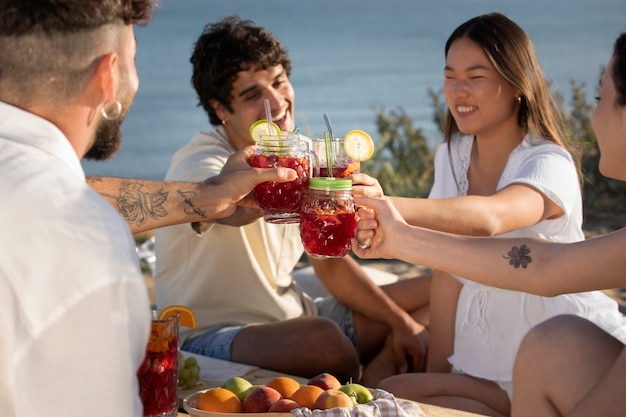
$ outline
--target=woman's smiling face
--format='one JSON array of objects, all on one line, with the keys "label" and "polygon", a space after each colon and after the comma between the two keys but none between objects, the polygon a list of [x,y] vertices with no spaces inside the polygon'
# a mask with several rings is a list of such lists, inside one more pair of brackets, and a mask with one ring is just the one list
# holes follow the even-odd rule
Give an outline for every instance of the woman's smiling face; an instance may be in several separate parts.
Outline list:
[{"label": "woman's smiling face", "polygon": [[446,57],[445,76],[443,91],[447,104],[461,132],[468,134],[480,135],[486,133],[507,123],[517,123],[516,90],[495,68],[478,44],[467,38],[459,38],[453,42]]}]

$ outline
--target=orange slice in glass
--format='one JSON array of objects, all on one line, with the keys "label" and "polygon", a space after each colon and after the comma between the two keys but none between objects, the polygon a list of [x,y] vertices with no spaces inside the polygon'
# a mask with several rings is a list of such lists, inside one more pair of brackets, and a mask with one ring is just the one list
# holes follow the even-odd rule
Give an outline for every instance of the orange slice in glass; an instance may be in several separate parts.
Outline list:
[{"label": "orange slice in glass", "polygon": [[160,313],[158,319],[160,320],[164,320],[175,315],[179,314],[179,325],[186,327],[192,328],[196,328],[196,319],[195,315],[191,309],[185,306],[179,305],[171,305],[164,308]]}]

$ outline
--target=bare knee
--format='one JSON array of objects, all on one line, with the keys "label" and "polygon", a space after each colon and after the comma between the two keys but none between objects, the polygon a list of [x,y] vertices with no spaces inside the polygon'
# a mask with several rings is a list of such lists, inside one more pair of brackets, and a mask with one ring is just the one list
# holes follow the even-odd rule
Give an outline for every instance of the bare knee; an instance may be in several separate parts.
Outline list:
[{"label": "bare knee", "polygon": [[356,350],[347,336],[345,336],[337,324],[329,319],[317,316],[311,316],[277,322],[246,327],[234,338],[231,350],[231,356],[232,360],[243,363],[255,365],[263,368],[305,377],[311,377],[323,372],[328,372],[334,375],[342,381],[347,381],[351,378],[356,380],[359,376],[360,368],[359,360]]},{"label": "bare knee", "polygon": [[315,355],[317,366],[320,371],[315,373],[329,372],[338,378],[342,383],[351,380],[358,380],[360,372],[360,362],[357,352],[350,339],[344,334],[336,323],[329,319],[317,317],[317,322],[315,328],[315,336],[311,346],[311,354]]}]

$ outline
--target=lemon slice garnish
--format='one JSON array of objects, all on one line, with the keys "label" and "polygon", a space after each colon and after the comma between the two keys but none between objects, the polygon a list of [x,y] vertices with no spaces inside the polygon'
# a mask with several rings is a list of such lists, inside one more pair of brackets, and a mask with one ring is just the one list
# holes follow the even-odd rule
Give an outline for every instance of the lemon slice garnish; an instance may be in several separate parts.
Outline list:
[{"label": "lemon slice garnish", "polygon": [[179,305],[171,305],[165,308],[159,313],[158,320],[164,320],[175,315],[179,314],[179,325],[190,328],[196,328],[196,319],[195,315],[191,309],[185,306]]},{"label": "lemon slice garnish", "polygon": [[347,155],[352,159],[356,161],[366,161],[372,157],[374,150],[374,143],[369,134],[361,130],[353,130],[344,135],[344,149]]},{"label": "lemon slice garnish", "polygon": [[[252,139],[256,142],[260,142],[261,135],[268,135],[270,131],[269,124],[268,120],[264,119],[260,119],[252,124],[249,129],[249,134]],[[274,133],[278,136],[281,132],[279,126],[272,122],[272,126]]]}]

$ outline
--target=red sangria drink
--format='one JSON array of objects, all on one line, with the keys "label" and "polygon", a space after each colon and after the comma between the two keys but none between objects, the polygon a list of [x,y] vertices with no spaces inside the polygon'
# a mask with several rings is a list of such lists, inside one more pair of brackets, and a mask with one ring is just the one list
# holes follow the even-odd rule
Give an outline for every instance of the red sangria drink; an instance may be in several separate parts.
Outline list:
[{"label": "red sangria drink", "polygon": [[[344,178],[353,174],[360,172],[360,162],[347,155],[344,146],[344,142],[343,138],[335,138],[330,141],[332,159],[332,177],[340,178]],[[313,151],[317,158],[319,165],[318,177],[328,177],[328,166],[326,144],[324,139],[318,139],[313,139]]]},{"label": "red sangria drink", "polygon": [[295,170],[298,176],[295,180],[287,182],[265,182],[258,185],[254,188],[253,193],[258,205],[263,211],[264,221],[271,223],[299,223],[299,216],[302,200],[306,192],[308,185],[310,165],[310,157],[305,149],[301,147],[298,141],[283,140],[279,141],[262,137],[262,141],[257,143],[257,151],[248,163],[253,167],[260,168],[289,167]]},{"label": "red sangria drink", "polygon": [[[344,178],[349,176],[360,172],[360,162],[349,159],[345,159],[343,160],[335,161],[332,168],[332,177],[340,178]],[[328,177],[328,170],[327,166],[319,166],[319,177]]]},{"label": "red sangria drink", "polygon": [[334,178],[321,177],[310,179],[308,194],[303,203],[300,218],[300,227],[301,239],[306,252],[311,256],[323,258],[336,258],[345,256],[350,252],[351,244],[351,238],[355,235],[357,224],[355,207],[351,194],[351,180]]},{"label": "red sangria drink", "polygon": [[143,415],[147,417],[153,417],[157,416],[170,417],[176,416],[178,412],[178,403],[177,392],[178,382],[179,338],[178,334],[179,325],[177,315],[163,320],[156,320],[157,315],[154,311],[150,338],[148,344],[145,358],[138,372],[141,399],[144,409]]}]

